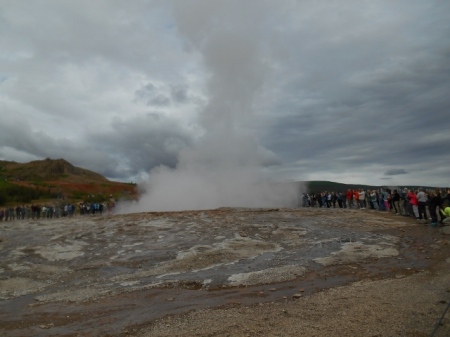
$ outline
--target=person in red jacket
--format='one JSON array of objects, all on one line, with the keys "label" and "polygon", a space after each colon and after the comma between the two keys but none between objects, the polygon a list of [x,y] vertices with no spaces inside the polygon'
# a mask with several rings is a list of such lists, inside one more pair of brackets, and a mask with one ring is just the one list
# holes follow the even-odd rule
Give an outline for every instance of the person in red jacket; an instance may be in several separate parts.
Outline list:
[{"label": "person in red jacket", "polygon": [[418,207],[418,200],[416,195],[413,190],[408,190],[407,198],[409,199],[409,203],[410,203],[413,209],[414,214],[417,220],[420,220],[419,216]]},{"label": "person in red jacket", "polygon": [[348,189],[347,193],[346,191],[346,196],[348,208],[351,208],[353,205],[353,191],[350,189]]},{"label": "person in red jacket", "polygon": [[359,194],[358,190],[354,190],[353,193],[353,202],[355,206],[355,208],[360,208],[359,203]]}]

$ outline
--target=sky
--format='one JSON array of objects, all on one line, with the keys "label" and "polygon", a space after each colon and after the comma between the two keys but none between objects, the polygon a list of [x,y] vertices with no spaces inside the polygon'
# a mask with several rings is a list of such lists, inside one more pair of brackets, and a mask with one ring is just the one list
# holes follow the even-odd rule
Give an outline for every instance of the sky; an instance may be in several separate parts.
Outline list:
[{"label": "sky", "polygon": [[[230,205],[229,200],[247,200],[261,194],[274,182],[325,180],[347,183],[395,186],[407,185],[450,186],[450,2],[435,0],[320,1],[286,0],[146,0],[121,1],[55,0],[0,0],[0,159],[21,162],[50,158],[63,158],[77,166],[95,171],[112,180],[140,183],[149,194],[167,197],[157,201],[151,197],[146,203],[164,204],[173,199],[186,200],[195,188],[202,197],[180,208]],[[290,198],[293,191],[279,191],[277,199]]]}]

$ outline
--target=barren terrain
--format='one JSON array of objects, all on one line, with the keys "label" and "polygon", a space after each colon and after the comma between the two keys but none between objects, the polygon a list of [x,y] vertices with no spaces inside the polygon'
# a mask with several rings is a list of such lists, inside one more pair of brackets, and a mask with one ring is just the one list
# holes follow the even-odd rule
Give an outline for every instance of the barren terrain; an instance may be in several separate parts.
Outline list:
[{"label": "barren terrain", "polygon": [[448,228],[430,228],[412,219],[387,213],[365,210],[317,209],[219,209],[208,211],[195,211],[93,216],[78,216],[63,219],[27,220],[0,223],[0,335],[5,336],[428,336],[450,336],[450,312],[441,320],[450,299],[450,249]]}]

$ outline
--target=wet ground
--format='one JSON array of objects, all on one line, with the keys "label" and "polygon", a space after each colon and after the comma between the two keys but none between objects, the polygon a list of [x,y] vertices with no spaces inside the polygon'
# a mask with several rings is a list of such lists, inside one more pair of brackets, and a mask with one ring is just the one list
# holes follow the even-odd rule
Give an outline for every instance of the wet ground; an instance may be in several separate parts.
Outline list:
[{"label": "wet ground", "polygon": [[328,288],[363,279],[400,278],[425,270],[433,270],[436,264],[450,258],[449,236],[444,235],[440,229],[419,224],[416,220],[388,213],[364,210],[316,209],[220,209],[209,211],[147,213],[107,216],[80,216],[67,219],[29,220],[0,223],[0,335],[5,336],[116,336],[131,334],[164,316],[181,314],[196,309],[251,305],[264,302],[289,301],[295,296],[304,296]]}]

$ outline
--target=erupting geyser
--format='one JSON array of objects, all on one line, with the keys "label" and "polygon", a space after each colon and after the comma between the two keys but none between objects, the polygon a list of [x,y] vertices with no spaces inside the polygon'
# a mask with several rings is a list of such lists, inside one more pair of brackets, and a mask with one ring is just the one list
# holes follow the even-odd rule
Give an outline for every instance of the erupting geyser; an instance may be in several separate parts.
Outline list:
[{"label": "erupting geyser", "polygon": [[208,6],[206,1],[201,1],[195,7],[190,3],[178,2],[175,7],[175,16],[178,30],[188,45],[190,50],[194,50],[202,56],[204,66],[210,75],[206,85],[208,102],[198,116],[198,123],[205,132],[194,145],[181,151],[178,157],[178,163],[175,169],[162,166],[152,170],[145,185],[146,192],[142,195],[138,203],[127,207],[127,211],[207,209],[222,207],[269,207],[294,206],[297,200],[298,190],[295,184],[269,183],[262,173],[263,166],[274,163],[275,155],[260,145],[252,128],[256,114],[254,104],[271,68],[265,62],[265,49],[262,26],[264,18],[250,7],[237,2],[226,2],[219,6]]}]

